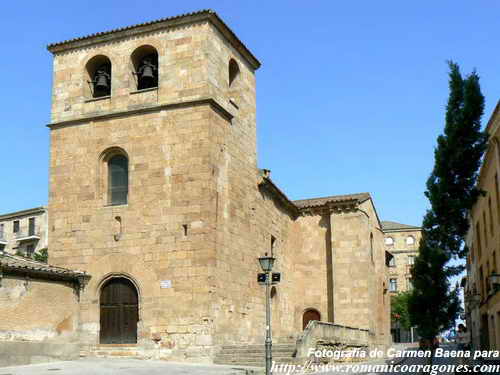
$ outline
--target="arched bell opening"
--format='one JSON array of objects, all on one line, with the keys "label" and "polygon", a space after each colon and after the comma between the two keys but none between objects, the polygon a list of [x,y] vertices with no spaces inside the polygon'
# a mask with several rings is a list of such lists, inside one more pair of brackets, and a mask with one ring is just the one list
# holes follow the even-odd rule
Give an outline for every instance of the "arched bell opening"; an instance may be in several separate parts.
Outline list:
[{"label": "arched bell opening", "polygon": [[109,58],[103,55],[98,55],[89,60],[86,65],[87,77],[91,95],[94,98],[109,96],[111,95],[112,75],[112,67],[111,62]]},{"label": "arched bell opening", "polygon": [[132,344],[137,343],[137,336],[139,304],[138,292],[134,284],[128,279],[124,277],[113,277],[104,283],[101,289],[100,298],[100,344]]},{"label": "arched bell opening", "polygon": [[158,87],[158,53],[156,49],[149,45],[145,45],[138,48],[132,53],[131,58],[134,71],[132,72],[136,78],[137,91],[145,89]]}]

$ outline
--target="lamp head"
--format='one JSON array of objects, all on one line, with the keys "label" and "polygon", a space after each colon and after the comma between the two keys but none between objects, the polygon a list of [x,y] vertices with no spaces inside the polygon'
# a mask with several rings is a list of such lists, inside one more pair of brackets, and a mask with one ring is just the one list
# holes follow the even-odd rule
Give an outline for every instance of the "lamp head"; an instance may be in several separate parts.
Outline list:
[{"label": "lamp head", "polygon": [[264,272],[271,272],[272,269],[274,264],[275,258],[271,256],[268,256],[266,252],[265,255],[265,256],[258,258],[259,262],[261,267]]}]

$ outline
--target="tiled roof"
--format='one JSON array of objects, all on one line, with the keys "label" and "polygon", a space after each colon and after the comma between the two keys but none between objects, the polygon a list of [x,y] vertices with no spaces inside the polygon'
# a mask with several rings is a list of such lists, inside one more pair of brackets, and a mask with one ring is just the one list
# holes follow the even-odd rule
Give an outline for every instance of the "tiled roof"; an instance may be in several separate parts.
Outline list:
[{"label": "tiled roof", "polygon": [[395,222],[391,221],[382,221],[381,223],[382,225],[382,229],[385,230],[407,229],[421,229],[420,227],[416,226],[409,225]]},{"label": "tiled roof", "polygon": [[0,269],[5,270],[19,271],[28,273],[39,274],[57,275],[61,277],[74,279],[80,276],[86,275],[85,272],[72,270],[60,267],[50,265],[19,256],[8,254],[0,251]]},{"label": "tiled roof", "polygon": [[261,65],[259,61],[248,49],[245,45],[217,14],[216,12],[210,9],[206,9],[198,11],[160,19],[124,27],[96,33],[59,42],[50,44],[46,48],[52,52],[58,51],[60,47],[74,43],[81,42],[94,38],[100,38],[108,36],[111,34],[128,32],[131,31],[142,31],[139,29],[163,23],[168,24],[177,24],[177,21],[183,21],[183,19],[192,18],[205,20],[206,19],[210,19],[214,25],[228,34],[230,40],[234,40],[238,46],[238,51],[248,57],[256,70]]},{"label": "tiled roof", "polygon": [[317,207],[322,206],[328,203],[339,203],[353,201],[357,201],[357,203],[363,202],[370,198],[370,193],[355,193],[357,194],[338,195],[326,197],[298,200],[292,201],[297,207],[302,208]]}]

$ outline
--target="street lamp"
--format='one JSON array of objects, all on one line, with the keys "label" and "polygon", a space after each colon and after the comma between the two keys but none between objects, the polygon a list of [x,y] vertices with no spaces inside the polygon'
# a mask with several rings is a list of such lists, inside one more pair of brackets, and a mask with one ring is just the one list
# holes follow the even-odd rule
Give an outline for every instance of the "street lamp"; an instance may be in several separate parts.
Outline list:
[{"label": "street lamp", "polygon": [[275,258],[273,257],[267,256],[267,252],[264,257],[257,258],[259,259],[260,266],[265,273],[271,272],[274,264]]},{"label": "street lamp", "polygon": [[258,280],[263,282],[264,277],[261,277],[265,275],[266,295],[266,337],[265,341],[266,363],[266,375],[271,375],[272,355],[272,346],[271,323],[271,316],[270,297],[271,273],[274,264],[275,258],[271,256],[267,256],[267,252],[265,255],[266,256],[258,258],[261,267],[264,272],[264,275],[258,275]]},{"label": "street lamp", "polygon": [[500,274],[492,273],[489,277],[490,284],[492,289],[495,291],[499,289],[500,285]]}]

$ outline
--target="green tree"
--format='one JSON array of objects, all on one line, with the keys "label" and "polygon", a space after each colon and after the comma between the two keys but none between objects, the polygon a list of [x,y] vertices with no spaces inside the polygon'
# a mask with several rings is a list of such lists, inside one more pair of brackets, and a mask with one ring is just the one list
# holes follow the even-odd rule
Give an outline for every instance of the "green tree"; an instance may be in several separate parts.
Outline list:
[{"label": "green tree", "polygon": [[33,259],[36,261],[46,263],[48,262],[48,249],[45,248],[39,251],[41,252],[38,253],[33,253]]},{"label": "green tree", "polygon": [[450,277],[457,275],[463,271],[463,265],[450,265],[450,260],[463,258],[467,252],[464,240],[469,227],[467,214],[482,192],[475,187],[481,160],[487,146],[487,134],[481,131],[481,119],[484,109],[484,98],[480,90],[479,77],[475,71],[463,79],[457,64],[450,62],[449,85],[450,92],[448,100],[444,133],[438,137],[435,152],[435,163],[434,168],[427,182],[425,195],[429,200],[431,208],[427,212],[422,223],[422,238],[419,245],[419,253],[412,268],[413,289],[408,302],[411,324],[417,326],[418,333],[424,338],[431,339],[441,331],[452,327],[461,310],[457,288],[451,289]]},{"label": "green tree", "polygon": [[405,292],[397,294],[391,297],[391,319],[393,323],[399,322],[400,327],[406,330],[410,330],[411,326],[410,318],[408,310],[408,303],[410,295],[410,292]]}]

